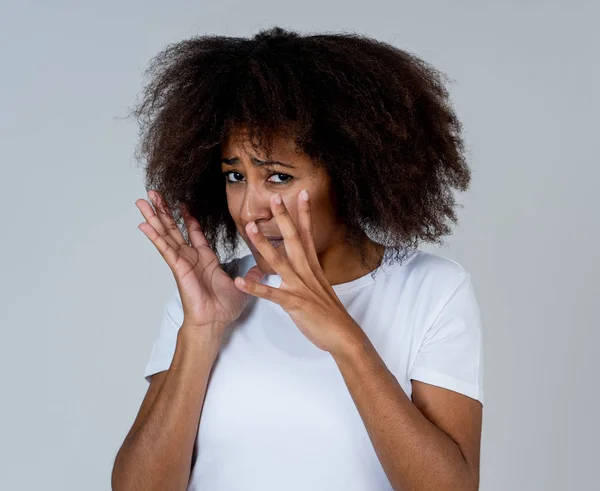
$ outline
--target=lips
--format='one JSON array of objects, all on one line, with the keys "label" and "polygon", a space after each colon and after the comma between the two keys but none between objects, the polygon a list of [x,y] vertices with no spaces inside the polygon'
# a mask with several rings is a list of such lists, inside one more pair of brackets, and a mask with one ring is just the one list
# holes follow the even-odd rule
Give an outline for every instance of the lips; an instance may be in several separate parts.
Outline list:
[{"label": "lips", "polygon": [[279,245],[283,243],[283,239],[268,239],[271,244],[274,248],[278,247]]},{"label": "lips", "polygon": [[[269,241],[274,248],[276,248],[284,242],[283,238],[281,237],[271,237],[265,236]],[[252,242],[250,241],[248,244],[251,249],[257,252],[258,252],[256,248]]]}]

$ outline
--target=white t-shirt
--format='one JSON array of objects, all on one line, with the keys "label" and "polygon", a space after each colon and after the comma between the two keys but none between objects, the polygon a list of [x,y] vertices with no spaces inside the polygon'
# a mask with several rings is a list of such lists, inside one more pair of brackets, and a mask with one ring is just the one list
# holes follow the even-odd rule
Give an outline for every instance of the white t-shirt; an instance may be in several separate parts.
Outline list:
[{"label": "white t-shirt", "polygon": [[[231,326],[231,334],[222,347],[209,380],[196,444],[198,451],[187,490],[201,491],[388,491],[392,490],[340,371],[331,354],[316,347],[305,337],[279,305],[253,296],[239,319]],[[383,264],[372,274],[332,287],[349,312],[365,332],[408,396],[412,394],[411,379],[453,390],[483,402],[483,351],[480,315],[469,274],[455,261],[417,250],[401,263]],[[177,289],[166,305],[161,327],[145,371],[145,377],[169,368],[175,349],[177,332],[184,318]],[[238,269],[236,275],[243,276],[255,262],[252,253],[233,261]],[[282,278],[273,274],[264,277],[261,282],[278,288]]]}]

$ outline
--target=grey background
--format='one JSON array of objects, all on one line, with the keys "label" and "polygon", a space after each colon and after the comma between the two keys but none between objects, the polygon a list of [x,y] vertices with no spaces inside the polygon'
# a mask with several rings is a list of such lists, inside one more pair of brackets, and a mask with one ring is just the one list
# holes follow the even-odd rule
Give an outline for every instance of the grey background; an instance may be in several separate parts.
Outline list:
[{"label": "grey background", "polygon": [[425,58],[453,78],[452,99],[463,122],[474,174],[471,191],[461,197],[460,225],[440,253],[459,261],[473,276],[484,318],[486,404],[484,410],[481,489],[486,491],[596,489],[600,413],[597,378],[599,238],[596,196],[600,174],[598,163],[599,66],[598,2],[371,1],[358,3],[313,1],[126,1],[81,2],[58,0],[50,2],[3,1],[0,5],[0,160],[2,164],[1,319],[0,490],[108,491],[113,459],[136,414],[147,386],[142,375],[167,297],[174,285],[170,271],[149,240],[136,228],[143,218],[133,203],[145,195],[141,171],[132,158],[138,132],[132,120],[122,120],[142,87],[142,72],[151,57],[167,44],[201,33],[248,35],[274,24],[305,31],[352,30],[385,40]]}]

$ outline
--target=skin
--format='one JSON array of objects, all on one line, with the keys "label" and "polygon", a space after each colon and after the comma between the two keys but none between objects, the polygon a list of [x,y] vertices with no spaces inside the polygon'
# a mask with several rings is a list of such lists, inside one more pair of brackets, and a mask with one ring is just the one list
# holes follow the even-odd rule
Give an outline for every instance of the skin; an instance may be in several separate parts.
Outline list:
[{"label": "skin", "polygon": [[[359,253],[343,242],[344,224],[338,220],[335,206],[336,200],[330,185],[330,178],[325,169],[314,166],[310,158],[298,151],[292,142],[282,139],[276,140],[270,160],[294,167],[292,168],[277,164],[267,165],[257,165],[253,158],[267,160],[262,154],[254,154],[243,129],[228,136],[221,146],[221,158],[230,161],[221,163],[222,172],[231,172],[224,177],[228,209],[239,233],[250,249],[260,269],[267,274],[276,274],[274,270],[255,248],[246,231],[246,225],[253,220],[261,232],[268,236],[282,236],[270,205],[270,197],[279,192],[294,224],[298,224],[298,212],[297,195],[303,189],[307,189],[310,195],[315,246],[318,258],[325,275],[331,285],[346,283],[370,273],[381,263],[384,247],[365,236],[369,251],[368,269],[362,268]],[[278,252],[286,258],[285,244],[278,246]]]}]

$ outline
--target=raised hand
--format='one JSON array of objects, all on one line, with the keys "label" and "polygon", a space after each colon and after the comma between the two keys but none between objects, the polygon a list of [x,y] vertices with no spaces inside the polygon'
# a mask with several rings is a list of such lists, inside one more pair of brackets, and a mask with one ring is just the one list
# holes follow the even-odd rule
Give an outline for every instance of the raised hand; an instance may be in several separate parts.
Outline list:
[{"label": "raised hand", "polygon": [[[308,191],[304,190],[296,197],[298,204],[298,225],[294,223],[288,210],[279,193],[271,197],[270,204],[278,226],[283,235],[283,243],[276,248],[258,230],[255,223],[251,222],[246,225],[246,230],[255,247],[282,280],[278,288],[262,284],[246,277],[243,283],[237,278],[235,284],[240,290],[275,303],[282,307],[305,336],[319,348],[332,353],[343,353],[349,344],[364,343],[366,336],[363,330],[348,312],[327,279],[321,267],[313,238],[312,218]],[[280,254],[281,245],[285,247],[286,257]]]},{"label": "raised hand", "polygon": [[[198,222],[183,205],[181,209],[191,245],[187,243],[177,226],[168,207],[158,192],[151,190],[148,195],[157,212],[145,199],[138,199],[135,203],[145,219],[138,227],[151,241],[164,259],[174,275],[183,306],[185,325],[199,329],[208,326],[224,331],[228,325],[239,317],[251,296],[237,288],[232,279],[223,269],[216,254],[210,247]],[[245,278],[257,282],[261,280],[263,272],[255,265],[248,272]]]}]

